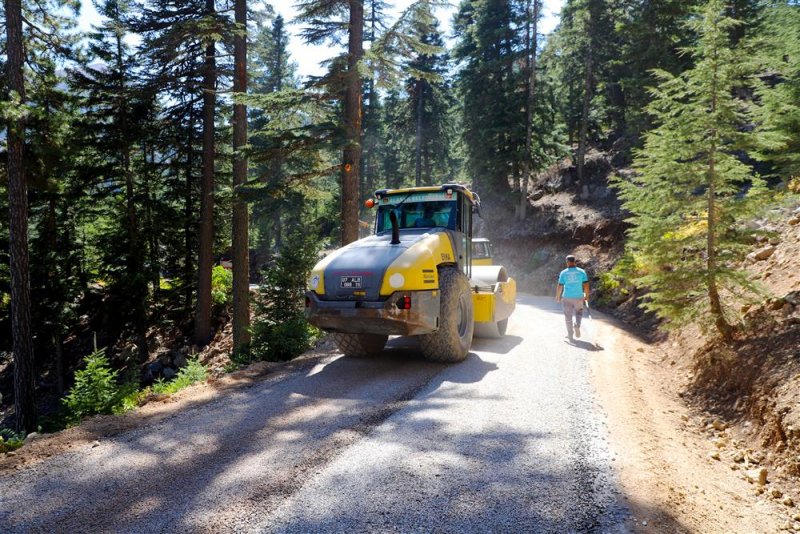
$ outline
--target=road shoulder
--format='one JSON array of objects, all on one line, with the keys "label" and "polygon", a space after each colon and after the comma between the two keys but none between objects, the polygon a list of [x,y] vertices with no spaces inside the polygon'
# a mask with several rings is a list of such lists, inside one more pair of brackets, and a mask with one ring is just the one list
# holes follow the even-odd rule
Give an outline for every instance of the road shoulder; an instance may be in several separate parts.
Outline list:
[{"label": "road shoulder", "polygon": [[35,466],[52,457],[78,450],[84,447],[95,447],[103,440],[126,432],[157,424],[190,409],[198,408],[218,400],[220,395],[248,388],[263,382],[280,380],[300,369],[310,368],[336,355],[326,350],[315,350],[289,362],[258,362],[219,378],[212,378],[202,383],[193,385],[172,395],[155,395],[148,399],[146,404],[124,414],[95,416],[84,420],[78,425],[55,433],[39,435],[26,441],[25,445],[16,451],[0,455],[0,476],[19,470]]},{"label": "road shoulder", "polygon": [[667,357],[656,348],[641,341],[623,330],[611,318],[599,320],[598,341],[603,350],[588,353],[593,384],[602,408],[607,417],[611,449],[615,455],[615,463],[628,505],[635,520],[634,532],[774,532],[778,530],[780,514],[772,504],[757,498],[754,486],[744,481],[724,463],[713,458],[715,448],[705,435],[701,434],[694,423],[697,418],[679,397],[679,385]]}]

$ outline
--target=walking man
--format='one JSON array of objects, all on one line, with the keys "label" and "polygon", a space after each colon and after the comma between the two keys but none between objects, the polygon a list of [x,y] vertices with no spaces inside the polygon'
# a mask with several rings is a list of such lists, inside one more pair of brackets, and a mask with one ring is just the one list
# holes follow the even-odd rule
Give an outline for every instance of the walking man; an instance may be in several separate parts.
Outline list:
[{"label": "walking man", "polygon": [[[576,266],[576,259],[574,255],[567,255],[566,260],[567,268],[560,273],[556,295],[556,302],[562,303],[569,341],[573,341],[573,331],[575,338],[580,338],[580,328],[584,301],[588,301],[590,291],[588,277],[584,270]],[[573,314],[574,316],[574,328],[573,325]]]}]

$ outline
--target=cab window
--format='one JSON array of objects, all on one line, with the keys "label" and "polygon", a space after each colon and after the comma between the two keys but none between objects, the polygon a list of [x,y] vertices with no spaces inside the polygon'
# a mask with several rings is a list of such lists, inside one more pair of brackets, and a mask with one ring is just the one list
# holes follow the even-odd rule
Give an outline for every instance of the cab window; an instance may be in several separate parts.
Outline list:
[{"label": "cab window", "polygon": [[472,253],[473,259],[479,259],[490,258],[491,254],[489,248],[489,244],[486,242],[472,242]]},{"label": "cab window", "polygon": [[376,232],[391,230],[390,213],[394,209],[397,216],[400,229],[417,228],[444,228],[455,229],[457,213],[455,201],[429,201],[405,203],[397,207],[391,204],[379,206]]}]

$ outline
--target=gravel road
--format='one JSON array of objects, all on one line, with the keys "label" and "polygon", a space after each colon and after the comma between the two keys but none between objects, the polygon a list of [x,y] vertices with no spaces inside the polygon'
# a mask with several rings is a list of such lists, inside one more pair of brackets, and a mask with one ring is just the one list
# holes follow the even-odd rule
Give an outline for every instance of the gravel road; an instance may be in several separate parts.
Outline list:
[{"label": "gravel road", "polygon": [[588,343],[566,344],[562,315],[553,300],[522,295],[503,340],[476,340],[468,360],[450,367],[421,360],[408,340],[394,339],[381,357],[367,361],[328,356],[304,359],[288,373],[266,379],[244,390],[222,395],[214,402],[187,409],[174,417],[55,457],[0,478],[0,531],[119,532],[230,531],[267,532],[625,532],[628,515],[617,486],[603,423],[589,384],[589,361],[596,353]]}]

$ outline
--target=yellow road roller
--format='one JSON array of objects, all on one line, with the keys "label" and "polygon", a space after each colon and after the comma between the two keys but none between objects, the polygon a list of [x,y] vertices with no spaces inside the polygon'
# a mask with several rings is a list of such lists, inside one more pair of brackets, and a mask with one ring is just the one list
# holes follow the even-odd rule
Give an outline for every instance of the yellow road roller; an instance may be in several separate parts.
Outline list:
[{"label": "yellow road roller", "polygon": [[460,362],[468,355],[473,336],[500,337],[505,335],[508,319],[515,307],[516,285],[503,266],[473,264],[472,218],[480,209],[480,197],[465,186],[456,183],[438,186],[378,190],[366,203],[367,207],[377,210],[373,235],[349,244],[328,255],[315,266],[310,275],[306,297],[306,317],[310,323],[330,333],[341,351],[349,357],[367,357],[381,353],[390,335],[417,336],[423,355],[430,360],[444,362]]}]

